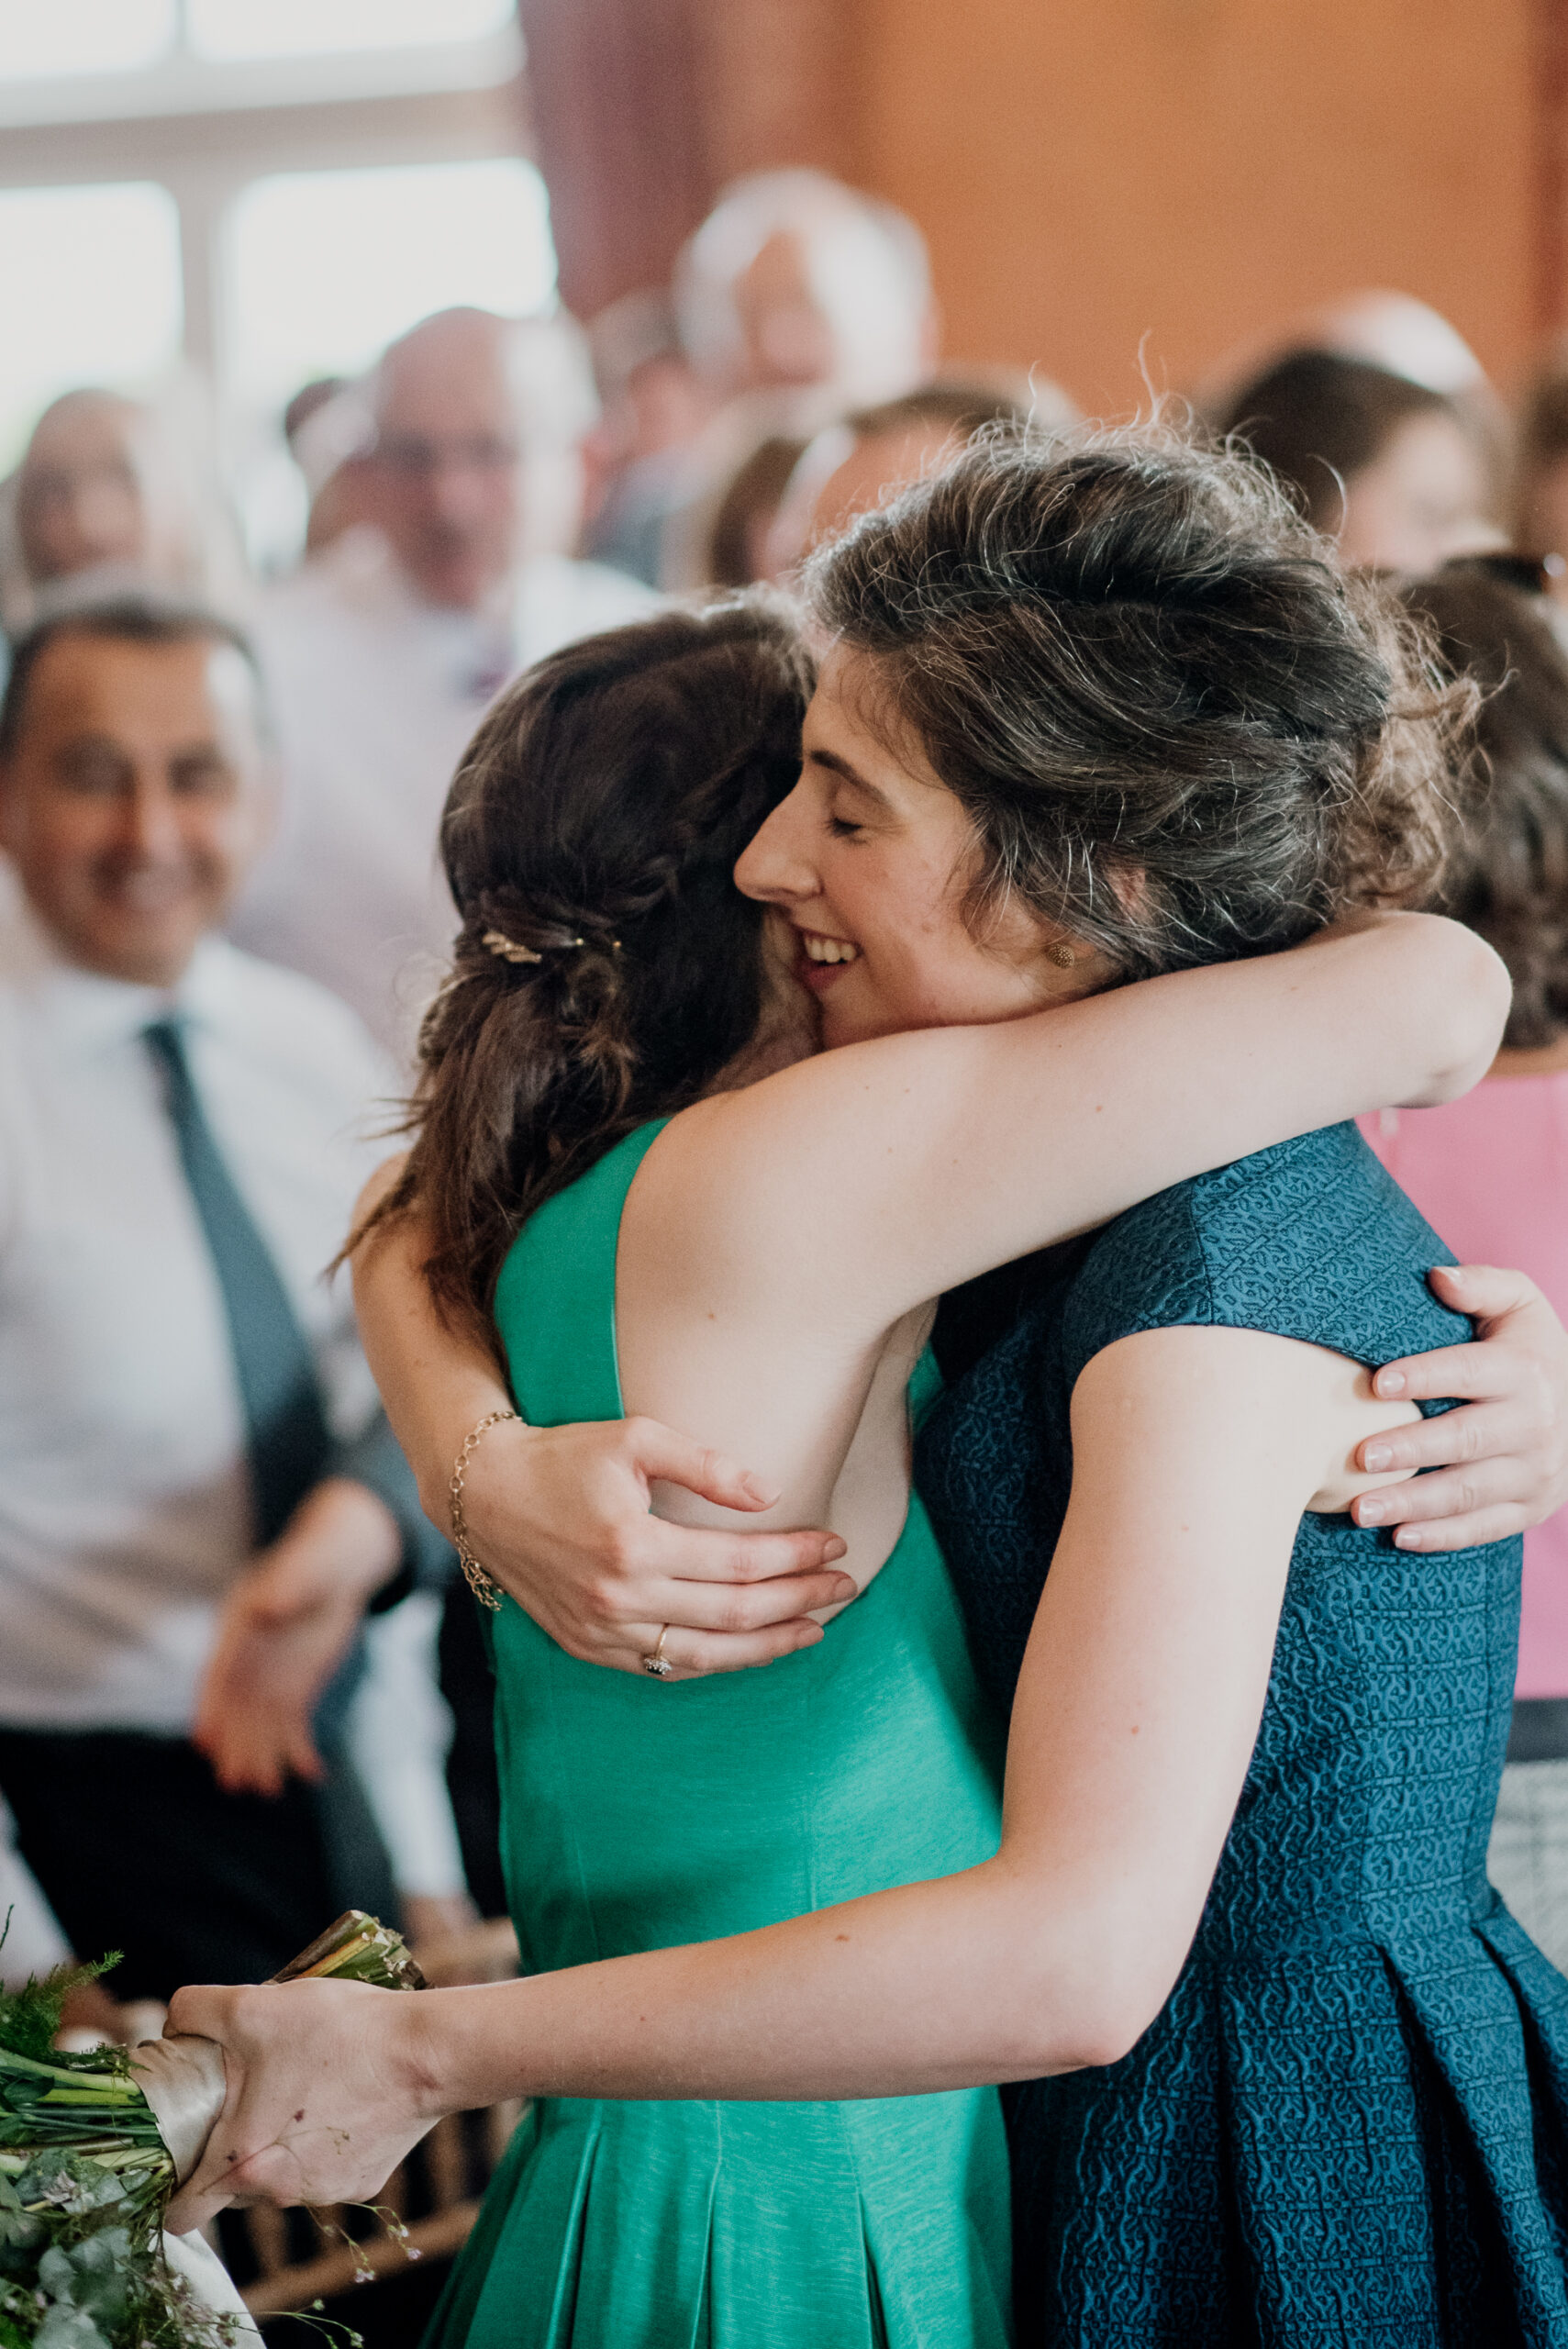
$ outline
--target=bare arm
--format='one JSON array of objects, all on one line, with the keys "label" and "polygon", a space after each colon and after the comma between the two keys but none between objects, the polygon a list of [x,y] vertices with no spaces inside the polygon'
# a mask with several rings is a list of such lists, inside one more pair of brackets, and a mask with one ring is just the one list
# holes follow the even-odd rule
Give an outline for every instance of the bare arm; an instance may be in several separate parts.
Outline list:
[{"label": "bare arm", "polygon": [[[1095,1213],[1111,1213],[1134,1162],[1115,1122],[1129,1123],[1148,1189],[1384,1095],[1433,1092],[1473,1072],[1458,1064],[1467,1013],[1447,1037],[1431,1030],[1429,1002],[1454,996],[1440,967],[1452,953],[1495,985],[1496,966],[1451,926],[1392,916],[1267,962],[1180,976],[1153,988],[1127,988],[1090,1008],[1112,1047],[1083,1108],[1073,1148],[1052,1147],[1029,1172],[1050,1204],[1051,1178],[1070,1161],[1082,1186],[1101,1185]],[[469,1465],[468,1516],[476,1548],[491,1572],[570,1654],[634,1672],[664,1624],[682,1628],[681,1660],[691,1670],[731,1669],[768,1661],[819,1636],[807,1615],[849,1595],[845,1580],[824,1573],[843,1547],[828,1534],[672,1530],[649,1514],[649,1486],[658,1479],[731,1511],[765,1509],[777,1495],[772,1485],[646,1417],[615,1426],[533,1431],[511,1424],[493,1429]],[[354,1270],[361,1332],[394,1426],[416,1469],[428,1514],[445,1531],[451,1463],[469,1428],[510,1401],[486,1348],[439,1322],[420,1275],[423,1236],[411,1221],[361,1247]],[[1535,1366],[1510,1353],[1484,1438],[1502,1453],[1492,1481],[1522,1513],[1539,1517],[1568,1423],[1568,1377],[1552,1391],[1553,1428],[1540,1429]],[[1215,1016],[1196,1033],[1183,1032],[1178,1060],[1158,1052],[1162,1022],[1195,988],[1207,992]],[[1179,1097],[1169,1119],[1132,1063],[1148,1063]],[[1458,1447],[1473,1441],[1462,1412],[1429,1424]],[[1421,1480],[1431,1504],[1471,1505],[1446,1479]],[[1229,1008],[1251,1002],[1256,1018],[1238,1026]],[[1108,1085],[1118,1049],[1129,1054],[1118,1085]],[[1430,954],[1436,958],[1421,986],[1413,977]]]},{"label": "bare arm", "polygon": [[995,1858],[960,1876],[880,1894],[725,1942],[660,1951],[497,1987],[399,1999],[334,1985],[181,1992],[171,2023],[225,2042],[231,2081],[230,2105],[205,2169],[181,2201],[179,2224],[195,2224],[235,2189],[319,2200],[369,2192],[439,2112],[516,2093],[649,2098],[829,2098],[914,2093],[1115,2061],[1140,2035],[1168,1996],[1197,1923],[1255,1740],[1296,1520],[1351,1431],[1330,1409],[1322,1353],[1237,1330],[1177,1330],[1123,1340],[1089,1365],[1073,1397],[1074,1493],[1029,1645],[1013,1718],[1002,1845]]},{"label": "bare arm", "polygon": [[[1510,1001],[1507,972],[1475,934],[1433,916],[1385,915],[1272,957],[1176,974],[990,1027],[920,1030],[840,1049],[683,1113],[656,1142],[629,1196],[619,1286],[627,1327],[685,1327],[684,1358],[718,1357],[730,1330],[740,1348],[802,1325],[873,1336],[911,1308],[980,1273],[1101,1223],[1176,1182],[1392,1099],[1441,1099],[1468,1089],[1490,1065]],[[728,1442],[725,1417],[691,1420]]]}]

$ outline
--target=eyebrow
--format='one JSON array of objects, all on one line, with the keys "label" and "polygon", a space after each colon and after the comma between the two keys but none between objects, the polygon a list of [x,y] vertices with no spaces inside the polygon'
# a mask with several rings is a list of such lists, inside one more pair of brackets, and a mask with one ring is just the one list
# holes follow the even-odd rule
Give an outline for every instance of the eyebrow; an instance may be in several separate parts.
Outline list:
[{"label": "eyebrow", "polygon": [[884,807],[892,805],[887,795],[867,778],[847,760],[833,751],[807,747],[803,753],[808,763],[832,772]]}]

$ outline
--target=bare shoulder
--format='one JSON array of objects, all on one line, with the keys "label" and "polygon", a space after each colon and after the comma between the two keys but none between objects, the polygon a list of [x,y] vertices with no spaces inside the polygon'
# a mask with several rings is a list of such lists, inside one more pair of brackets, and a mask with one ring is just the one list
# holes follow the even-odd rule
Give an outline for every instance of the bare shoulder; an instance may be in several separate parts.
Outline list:
[{"label": "bare shoulder", "polygon": [[356,1202],[354,1211],[354,1227],[378,1208],[392,1192],[406,1170],[409,1153],[403,1152],[391,1156],[379,1164],[362,1186]]},{"label": "bare shoulder", "polygon": [[711,1308],[741,1296],[753,1308],[774,1294],[843,1305],[853,1319],[862,1287],[880,1305],[883,1286],[864,1280],[876,1249],[874,1205],[887,1191],[889,1165],[927,1146],[940,1107],[942,1070],[963,1058],[962,1031],[925,1031],[841,1048],[678,1112],[649,1149],[628,1195],[622,1222],[621,1274],[688,1289],[696,1275]]}]

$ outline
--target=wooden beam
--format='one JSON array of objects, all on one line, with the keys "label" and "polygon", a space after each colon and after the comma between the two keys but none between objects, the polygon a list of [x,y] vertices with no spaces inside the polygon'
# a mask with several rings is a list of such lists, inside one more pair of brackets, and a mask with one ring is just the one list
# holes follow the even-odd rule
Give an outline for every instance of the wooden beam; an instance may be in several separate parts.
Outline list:
[{"label": "wooden beam", "polygon": [[1533,324],[1540,336],[1553,335],[1568,322],[1568,0],[1533,0],[1534,89],[1534,246],[1532,276]]}]

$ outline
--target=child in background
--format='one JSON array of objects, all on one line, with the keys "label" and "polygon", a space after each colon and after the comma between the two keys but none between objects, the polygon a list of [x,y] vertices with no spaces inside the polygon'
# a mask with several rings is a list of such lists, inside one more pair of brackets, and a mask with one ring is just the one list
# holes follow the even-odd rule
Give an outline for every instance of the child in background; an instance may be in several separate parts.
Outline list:
[{"label": "child in background", "polygon": [[[1522,1266],[1560,1312],[1568,1310],[1568,660],[1536,600],[1478,564],[1460,563],[1409,586],[1406,602],[1435,627],[1450,670],[1473,676],[1485,694],[1467,776],[1464,830],[1445,885],[1444,908],[1482,933],[1507,963],[1515,991],[1505,1042],[1487,1079],[1464,1098],[1431,1108],[1386,1110],[1362,1120],[1366,1138],[1403,1188],[1462,1260]],[[1519,1663],[1508,1755],[1488,1857],[1488,1874],[1521,1924],[1558,1967],[1568,1972],[1568,1508],[1526,1534]]]}]

